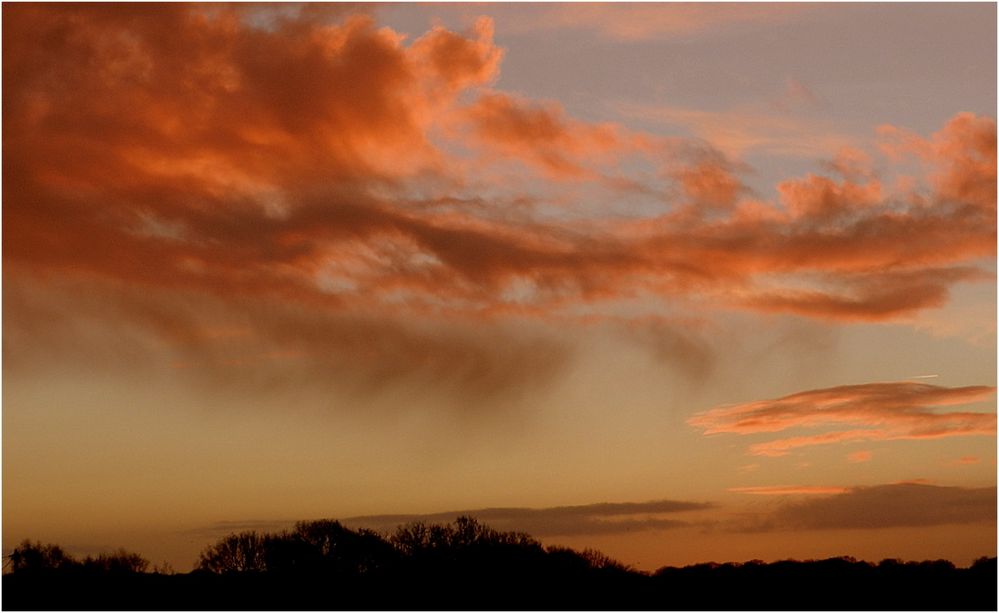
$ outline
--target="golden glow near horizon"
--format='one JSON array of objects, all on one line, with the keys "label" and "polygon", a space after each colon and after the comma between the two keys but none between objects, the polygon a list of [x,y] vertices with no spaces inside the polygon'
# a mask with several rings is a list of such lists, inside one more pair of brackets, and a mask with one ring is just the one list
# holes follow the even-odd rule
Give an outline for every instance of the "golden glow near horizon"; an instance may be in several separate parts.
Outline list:
[{"label": "golden glow near horizon", "polygon": [[280,529],[295,520],[328,517],[388,531],[399,518],[443,520],[470,511],[497,528],[529,531],[547,542],[594,548],[644,569],[706,561],[825,557],[971,559],[996,555],[996,18],[990,4],[704,4],[57,5],[11,4],[3,6],[3,547],[32,537],[84,554],[124,546],[187,571],[203,545],[233,529]]}]

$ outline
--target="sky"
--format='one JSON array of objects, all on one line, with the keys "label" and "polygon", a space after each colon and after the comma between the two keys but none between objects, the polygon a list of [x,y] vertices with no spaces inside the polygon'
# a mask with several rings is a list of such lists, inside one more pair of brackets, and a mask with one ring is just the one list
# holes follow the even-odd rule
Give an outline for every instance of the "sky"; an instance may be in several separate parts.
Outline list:
[{"label": "sky", "polygon": [[404,521],[444,521],[468,513],[499,529],[527,531],[548,544],[591,547],[642,570],[691,563],[833,557],[971,560],[996,554],[996,4],[786,4],[5,4],[3,8],[3,550],[26,538],[57,543],[80,556],[122,546],[186,572],[204,546],[233,530],[280,530],[297,520],[331,518],[388,532]]}]

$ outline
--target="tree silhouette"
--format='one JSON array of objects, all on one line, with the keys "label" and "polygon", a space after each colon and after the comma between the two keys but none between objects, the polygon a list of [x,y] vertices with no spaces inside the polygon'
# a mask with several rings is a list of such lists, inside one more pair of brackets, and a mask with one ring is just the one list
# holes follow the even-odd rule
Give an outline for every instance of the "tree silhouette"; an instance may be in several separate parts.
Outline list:
[{"label": "tree silhouette", "polygon": [[582,551],[580,555],[586,562],[589,567],[595,569],[615,571],[629,571],[629,567],[595,549],[587,548]]},{"label": "tree silhouette", "polygon": [[266,570],[266,564],[264,544],[266,538],[253,531],[247,531],[226,536],[213,545],[206,548],[201,554],[199,559],[198,568],[215,573],[228,573],[261,572]]},{"label": "tree silhouette", "polygon": [[10,553],[11,572],[34,572],[65,569],[78,563],[59,546],[52,544],[46,544],[25,540]]},{"label": "tree silhouette", "polygon": [[150,562],[138,554],[129,552],[124,549],[119,549],[112,553],[102,553],[95,558],[89,556],[83,560],[81,566],[85,570],[107,573],[123,574],[128,573],[145,573],[150,566]]},{"label": "tree silhouette", "polygon": [[97,573],[133,574],[146,572],[150,563],[140,555],[126,550],[122,548],[110,553],[102,553],[94,557],[89,555],[81,561],[66,553],[60,546],[25,540],[13,550],[9,557],[12,573],[28,573],[66,571]]},{"label": "tree silhouette", "polygon": [[496,531],[468,516],[459,516],[453,524],[439,524],[427,525],[421,522],[412,523],[399,527],[391,539],[392,544],[404,554],[408,556],[419,556],[434,552],[456,552],[476,547],[520,547],[528,549],[540,548],[541,544],[525,533]]},{"label": "tree silhouette", "polygon": [[266,570],[277,572],[288,572],[295,571],[332,573],[338,575],[361,575],[390,567],[398,557],[396,550],[378,534],[367,529],[351,530],[334,520],[298,521],[293,531],[270,536],[263,541]]}]

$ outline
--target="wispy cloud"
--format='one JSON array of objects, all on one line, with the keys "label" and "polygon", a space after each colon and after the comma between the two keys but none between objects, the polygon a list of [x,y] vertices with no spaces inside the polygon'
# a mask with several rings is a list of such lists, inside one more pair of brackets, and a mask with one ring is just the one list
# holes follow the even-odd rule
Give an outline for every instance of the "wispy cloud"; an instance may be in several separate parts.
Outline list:
[{"label": "wispy cloud", "polygon": [[984,400],[994,394],[995,388],[986,386],[952,388],[907,382],[892,382],[855,385],[806,391],[775,399],[719,407],[697,414],[687,421],[690,425],[703,429],[705,434],[733,433],[742,435],[778,432],[790,429],[807,429],[850,426],[849,430],[836,430],[772,440],[751,445],[749,451],[753,455],[782,456],[797,448],[843,442],[881,440],[922,439],[972,435],[994,436],[996,432],[996,413],[968,412],[939,413],[937,407],[960,405]]},{"label": "wispy cloud", "polygon": [[643,41],[665,37],[688,36],[734,26],[751,26],[785,21],[814,8],[803,4],[675,3],[662,4],[650,3],[624,3],[620,4],[585,3],[569,5],[549,5],[508,20],[513,31],[560,29],[590,30],[617,41]]},{"label": "wispy cloud", "polygon": [[857,139],[839,132],[825,122],[762,109],[739,109],[716,111],[672,106],[625,103],[616,104],[616,109],[624,117],[653,122],[674,130],[680,130],[707,141],[730,156],[741,157],[749,153],[762,152],[774,155],[820,157],[830,156],[842,148],[858,146]]},{"label": "wispy cloud", "polygon": [[756,495],[778,496],[799,495],[819,495],[840,494],[849,491],[848,488],[832,486],[815,486],[801,485],[799,486],[756,486],[729,488],[728,491]]},{"label": "wispy cloud", "polygon": [[949,462],[949,464],[954,465],[965,465],[963,466],[979,464],[981,462],[981,458],[977,456],[966,455],[956,459]]},{"label": "wispy cloud", "polygon": [[784,88],[772,103],[775,108],[782,111],[792,111],[801,107],[812,107],[817,106],[822,102],[813,90],[800,80],[793,77],[787,77]]}]

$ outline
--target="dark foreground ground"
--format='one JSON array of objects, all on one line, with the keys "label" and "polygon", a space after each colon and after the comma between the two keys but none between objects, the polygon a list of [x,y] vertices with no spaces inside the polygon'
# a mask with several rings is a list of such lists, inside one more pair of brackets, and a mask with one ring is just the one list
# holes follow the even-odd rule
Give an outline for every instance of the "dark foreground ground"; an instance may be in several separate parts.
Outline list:
[{"label": "dark foreground ground", "polygon": [[425,609],[484,610],[888,610],[997,610],[997,559],[980,560],[970,568],[959,569],[946,562],[900,563],[896,562],[868,563],[839,558],[821,561],[704,565],[663,569],[649,575],[622,568],[531,567],[527,565],[457,564],[432,569],[402,568],[366,576],[338,577],[333,575],[253,572],[220,574],[203,571],[171,575],[147,573],[95,574],[58,572],[16,573],[3,576],[3,610],[399,610]]}]

